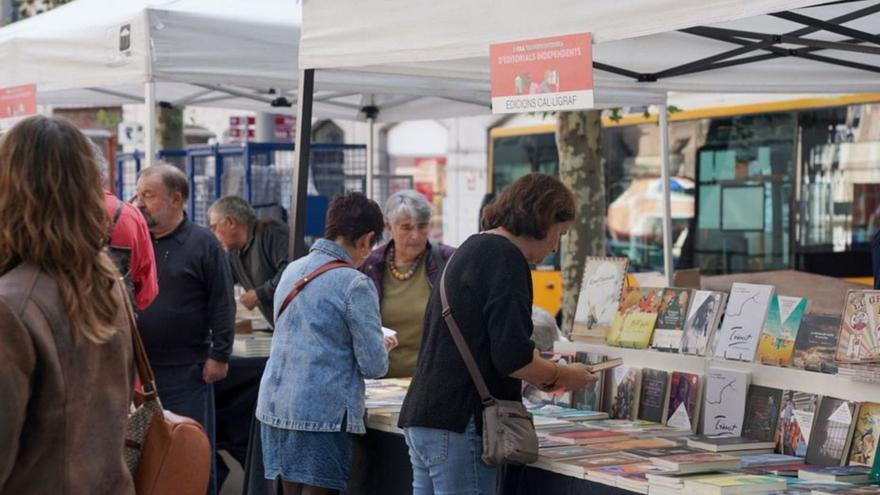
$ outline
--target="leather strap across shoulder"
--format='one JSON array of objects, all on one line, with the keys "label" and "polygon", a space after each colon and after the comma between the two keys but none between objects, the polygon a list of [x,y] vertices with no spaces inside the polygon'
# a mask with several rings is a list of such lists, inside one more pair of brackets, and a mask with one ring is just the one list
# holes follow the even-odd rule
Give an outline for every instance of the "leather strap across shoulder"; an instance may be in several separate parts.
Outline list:
[{"label": "leather strap across shoulder", "polygon": [[325,272],[335,269],[344,268],[354,268],[354,266],[344,261],[336,260],[327,263],[321,266],[298,281],[282,303],[276,316],[274,321],[278,322],[279,318],[293,300],[303,289],[308,283]]},{"label": "leather strap across shoulder", "polygon": [[469,347],[463,336],[455,318],[453,317],[451,308],[448,301],[445,279],[446,272],[451,262],[455,255],[453,254],[444,268],[440,281],[440,293],[442,308],[442,314],[451,335],[463,359],[481,398],[482,403],[486,406],[491,405],[496,401],[491,395]]}]

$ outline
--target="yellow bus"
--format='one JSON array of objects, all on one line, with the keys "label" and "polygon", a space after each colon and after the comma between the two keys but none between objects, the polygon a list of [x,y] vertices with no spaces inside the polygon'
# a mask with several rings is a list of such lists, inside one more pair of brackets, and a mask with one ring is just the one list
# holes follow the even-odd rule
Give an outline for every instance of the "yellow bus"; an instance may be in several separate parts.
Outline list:
[{"label": "yellow bus", "polygon": [[[880,224],[880,94],[862,94],[840,97],[805,98],[678,111],[670,116],[671,185],[673,200],[673,243],[676,268],[699,268],[704,275],[787,269],[794,269],[853,279],[872,275],[868,242]],[[628,257],[633,271],[662,271],[659,129],[656,115],[626,115],[617,121],[603,119],[602,141],[607,205],[607,255]],[[558,157],[553,122],[526,126],[504,125],[489,130],[488,193],[492,195],[522,175],[535,171],[558,174]],[[562,286],[557,256],[549,258],[532,270],[536,304],[553,314],[559,313]]]}]

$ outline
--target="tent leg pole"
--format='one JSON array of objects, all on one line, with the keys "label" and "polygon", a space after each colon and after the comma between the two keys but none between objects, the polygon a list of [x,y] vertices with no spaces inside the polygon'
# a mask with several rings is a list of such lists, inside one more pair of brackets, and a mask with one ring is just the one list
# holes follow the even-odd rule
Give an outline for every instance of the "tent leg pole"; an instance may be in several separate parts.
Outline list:
[{"label": "tent leg pole", "polygon": [[146,82],[144,89],[145,121],[144,129],[146,130],[145,141],[145,151],[144,155],[146,168],[154,164],[157,151],[157,140],[156,127],[157,123],[155,86],[155,82]]},{"label": "tent leg pole", "polygon": [[673,264],[672,241],[671,202],[670,179],[669,134],[669,127],[667,107],[665,104],[659,106],[661,169],[662,192],[663,202],[663,215],[662,220],[664,272],[668,288],[673,286]]},{"label": "tent leg pole", "polygon": [[307,254],[305,243],[306,205],[310,164],[310,147],[314,83],[314,69],[304,69],[299,71],[298,92],[298,102],[294,156],[295,154],[293,178],[289,217],[290,225],[289,259],[293,261]]},{"label": "tent leg pole", "polygon": [[374,132],[375,118],[368,118],[368,128],[369,132],[366,176],[365,193],[369,199],[375,199],[374,182],[374,155],[375,151],[374,147],[375,143]]}]

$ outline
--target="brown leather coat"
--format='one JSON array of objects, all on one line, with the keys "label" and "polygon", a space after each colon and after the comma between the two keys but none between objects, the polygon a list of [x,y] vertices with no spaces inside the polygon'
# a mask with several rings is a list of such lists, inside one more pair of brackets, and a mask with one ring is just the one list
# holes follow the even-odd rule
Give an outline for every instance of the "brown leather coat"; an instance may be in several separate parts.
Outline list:
[{"label": "brown leather coat", "polygon": [[124,435],[134,378],[131,335],[123,306],[117,317],[117,334],[104,344],[95,344],[71,330],[56,282],[32,265],[21,264],[0,277],[0,494],[57,494],[61,495],[98,494],[128,495],[135,491],[123,457]]}]

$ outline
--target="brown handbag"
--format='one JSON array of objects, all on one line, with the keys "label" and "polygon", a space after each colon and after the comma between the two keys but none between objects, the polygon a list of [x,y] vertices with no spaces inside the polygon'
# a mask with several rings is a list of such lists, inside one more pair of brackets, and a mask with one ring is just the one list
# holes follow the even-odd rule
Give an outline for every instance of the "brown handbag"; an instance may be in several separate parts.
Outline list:
[{"label": "brown handbag", "polygon": [[154,376],[137,329],[130,303],[127,297],[123,297],[131,329],[137,373],[142,383],[142,391],[135,391],[133,401],[135,409],[130,415],[126,433],[125,456],[127,464],[133,475],[136,493],[140,495],[204,495],[208,487],[211,465],[211,447],[205,431],[197,421],[162,409],[157,390]]}]

